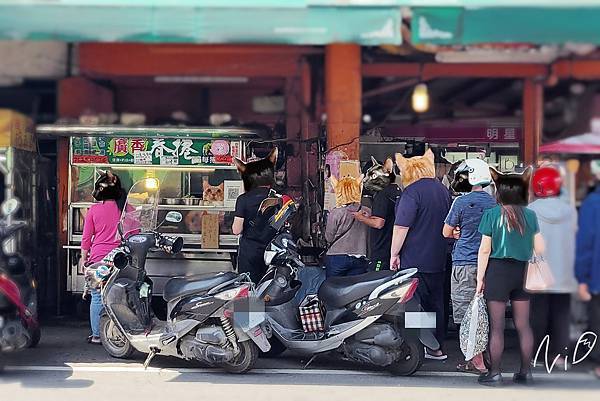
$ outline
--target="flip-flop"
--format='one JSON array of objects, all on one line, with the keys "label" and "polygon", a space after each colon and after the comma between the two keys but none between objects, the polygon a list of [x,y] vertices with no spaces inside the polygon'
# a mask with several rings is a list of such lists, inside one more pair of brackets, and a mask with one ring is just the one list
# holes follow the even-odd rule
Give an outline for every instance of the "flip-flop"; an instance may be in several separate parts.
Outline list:
[{"label": "flip-flop", "polygon": [[439,361],[443,361],[447,359],[448,357],[447,355],[442,352],[442,354],[440,355],[434,355],[429,353],[426,347],[425,350],[425,358],[428,359]]}]

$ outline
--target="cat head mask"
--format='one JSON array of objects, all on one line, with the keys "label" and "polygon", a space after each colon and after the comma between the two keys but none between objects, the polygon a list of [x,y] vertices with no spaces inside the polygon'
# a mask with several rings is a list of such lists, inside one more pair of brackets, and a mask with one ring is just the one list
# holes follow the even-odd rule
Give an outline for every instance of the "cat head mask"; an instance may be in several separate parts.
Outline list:
[{"label": "cat head mask", "polygon": [[396,153],[396,162],[399,168],[403,187],[405,188],[417,181],[423,178],[435,178],[434,152],[428,148],[423,156],[416,156],[409,158],[404,157],[401,153]]},{"label": "cat head mask", "polygon": [[530,166],[521,173],[502,173],[491,167],[490,168],[490,173],[495,184],[496,188],[496,196],[499,203],[503,205],[519,205],[524,206],[528,204],[529,192],[529,185],[532,172],[532,168]]},{"label": "cat head mask", "polygon": [[367,170],[363,182],[364,189],[371,192],[378,192],[382,190],[395,180],[395,175],[393,171],[393,161],[391,158],[387,158],[384,164],[380,164],[374,157],[371,157],[373,165]]},{"label": "cat head mask", "polygon": [[273,148],[265,158],[251,162],[246,163],[237,158],[234,158],[234,162],[242,177],[244,188],[246,192],[261,186],[274,186],[274,180],[275,168],[278,152],[277,148]]},{"label": "cat head mask", "polygon": [[341,206],[354,203],[360,203],[361,199],[362,181],[362,176],[359,178],[355,178],[348,176],[339,180],[332,176],[331,175],[330,180],[335,192],[336,198],[336,206]]}]

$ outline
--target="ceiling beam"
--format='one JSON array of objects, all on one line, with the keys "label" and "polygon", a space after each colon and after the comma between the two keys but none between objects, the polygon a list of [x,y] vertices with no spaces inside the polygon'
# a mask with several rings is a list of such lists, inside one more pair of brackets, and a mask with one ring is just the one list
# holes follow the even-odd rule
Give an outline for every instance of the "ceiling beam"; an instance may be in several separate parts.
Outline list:
[{"label": "ceiling beam", "polygon": [[249,45],[245,46],[239,45],[226,46],[216,45],[154,45],[127,43],[84,43],[79,45],[79,68],[82,74],[93,77],[130,76],[190,76],[263,77],[291,77],[300,75],[300,61],[303,56],[314,53],[314,49],[310,47]]},{"label": "ceiling beam", "polygon": [[537,64],[509,63],[459,63],[455,64],[431,63],[373,63],[371,64],[363,64],[362,69],[364,77],[387,77],[391,76],[402,77],[413,77],[428,80],[438,78],[531,78],[547,76],[548,70],[545,65]]},{"label": "ceiling beam", "polygon": [[554,63],[551,70],[553,75],[562,79],[567,79],[571,78],[585,80],[595,80],[600,79],[600,60],[561,60]]},{"label": "ceiling beam", "polygon": [[468,106],[472,106],[481,101],[505,91],[506,90],[511,87],[513,81],[507,80],[486,80],[481,86],[470,91],[467,94],[464,98],[464,103]]},{"label": "ceiling beam", "polygon": [[362,96],[363,101],[370,98],[391,92],[397,91],[409,87],[411,87],[419,83],[418,79],[409,79],[398,82],[388,83],[379,87],[364,92]]}]

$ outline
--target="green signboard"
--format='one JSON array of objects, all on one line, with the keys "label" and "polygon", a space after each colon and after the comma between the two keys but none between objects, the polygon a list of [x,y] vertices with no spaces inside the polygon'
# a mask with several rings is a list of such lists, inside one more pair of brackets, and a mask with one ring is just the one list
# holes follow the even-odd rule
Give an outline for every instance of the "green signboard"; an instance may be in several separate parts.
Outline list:
[{"label": "green signboard", "polygon": [[71,150],[72,164],[102,164],[164,166],[220,165],[231,165],[234,157],[241,157],[241,142],[218,139],[213,140],[185,138],[142,138],[110,137],[72,137]]}]

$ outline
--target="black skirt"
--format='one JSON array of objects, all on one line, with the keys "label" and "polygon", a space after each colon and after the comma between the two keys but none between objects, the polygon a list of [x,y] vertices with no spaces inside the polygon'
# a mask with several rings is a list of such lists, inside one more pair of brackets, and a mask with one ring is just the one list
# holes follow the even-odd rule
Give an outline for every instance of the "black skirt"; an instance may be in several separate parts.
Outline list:
[{"label": "black skirt", "polygon": [[530,296],[524,289],[524,281],[528,262],[512,259],[500,259],[490,258],[488,264],[485,276],[485,282],[484,295],[486,300],[491,301],[512,301],[529,300]]}]

